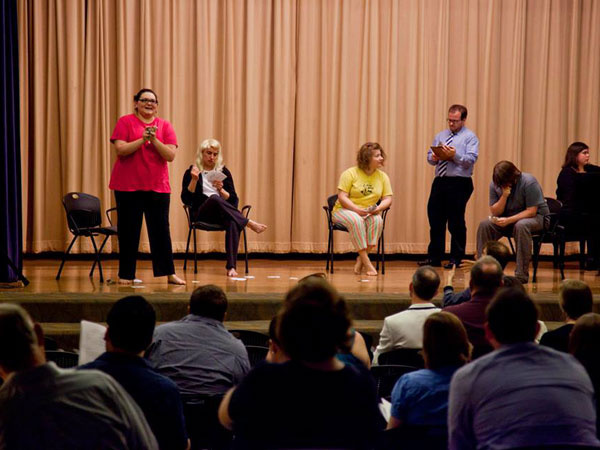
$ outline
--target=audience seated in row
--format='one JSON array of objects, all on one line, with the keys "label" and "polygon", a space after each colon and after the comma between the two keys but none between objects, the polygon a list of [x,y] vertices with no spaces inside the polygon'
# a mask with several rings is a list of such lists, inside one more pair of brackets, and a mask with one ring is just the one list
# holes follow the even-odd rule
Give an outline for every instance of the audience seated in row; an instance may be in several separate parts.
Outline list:
[{"label": "audience seated in row", "polygon": [[142,296],[130,296],[121,299],[113,305],[107,316],[106,351],[94,361],[79,367],[80,370],[97,369],[112,376],[132,397],[143,412],[158,442],[160,449],[187,449],[189,445],[186,432],[182,404],[179,392],[174,382],[153,370],[143,356],[144,352],[151,343],[156,321],[156,315],[152,306]]},{"label": "audience seated in row", "polygon": [[469,285],[471,293],[471,299],[467,302],[456,305],[452,305],[444,308],[444,311],[450,312],[454,314],[461,320],[465,327],[470,341],[473,346],[473,359],[474,359],[492,350],[490,344],[486,339],[484,328],[484,324],[486,320],[485,310],[498,289],[502,286],[503,280],[503,273],[502,268],[496,259],[491,256],[483,256],[471,268]]},{"label": "audience seated in row", "polygon": [[411,304],[407,309],[385,318],[380,335],[379,343],[374,353],[373,364],[378,364],[378,359],[380,354],[399,348],[419,349],[423,347],[423,325],[426,319],[432,314],[441,311],[430,301],[437,294],[440,283],[440,279],[438,274],[432,266],[421,266],[413,275],[409,288]]},{"label": "audience seated in row", "polygon": [[584,314],[592,312],[593,300],[591,289],[583,281],[566,279],[562,282],[559,291],[559,302],[561,309],[566,317],[566,324],[552,331],[547,332],[541,337],[540,344],[545,345],[560,351],[569,352],[569,338],[576,320]]},{"label": "audience seated in row", "polygon": [[235,389],[228,392],[218,410],[221,423],[235,432],[236,444],[246,448],[372,448],[380,428],[374,382],[366,368],[345,364],[335,357],[339,349],[348,347],[351,336],[351,323],[346,303],[333,287],[324,280],[315,277],[300,283],[288,293],[276,323],[276,336],[282,350],[290,359],[282,364],[261,364],[256,366]]},{"label": "audience seated in row", "polygon": [[447,312],[437,312],[430,315],[426,320],[423,327],[423,354],[426,368],[402,375],[397,382],[392,392],[391,407],[391,415],[387,428],[391,429],[403,425],[418,425],[437,426],[445,428],[447,423],[448,393],[451,379],[456,370],[470,360],[471,347],[464,326],[456,316]]},{"label": "audience seated in row", "polygon": [[494,351],[460,368],[451,379],[448,418],[450,449],[486,448],[517,448],[550,445],[566,448],[574,446],[600,447],[596,434],[596,416],[593,386],[584,368],[572,356],[534,343],[538,329],[537,308],[527,294],[517,288],[504,288],[498,292],[487,308],[486,337],[492,344]]},{"label": "audience seated in row", "polygon": [[60,369],[53,363],[46,362],[43,344],[43,332],[39,324],[34,324],[27,312],[17,305],[1,304],[0,309],[0,375],[4,381],[0,394],[0,448],[26,450],[53,450],[95,448],[101,449],[146,450],[158,449],[158,444],[140,408],[114,379],[105,373],[96,370],[78,371]]},{"label": "audience seated in row", "polygon": [[218,407],[223,396],[230,388],[239,384],[250,369],[247,352],[242,342],[229,333],[223,324],[228,304],[227,297],[220,287],[207,285],[197,288],[192,294],[188,308],[189,314],[177,321],[159,325],[154,332],[153,341],[145,355],[158,372],[170,378],[177,385],[183,401],[188,434],[191,440],[192,449],[207,447],[227,447],[233,435],[219,425],[217,414]]}]

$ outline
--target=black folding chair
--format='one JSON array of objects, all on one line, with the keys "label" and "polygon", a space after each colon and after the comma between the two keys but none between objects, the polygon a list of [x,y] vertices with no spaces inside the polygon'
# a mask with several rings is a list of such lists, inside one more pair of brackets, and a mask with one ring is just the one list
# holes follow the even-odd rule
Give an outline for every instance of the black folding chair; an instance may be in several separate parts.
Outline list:
[{"label": "black folding chair", "polygon": [[247,351],[249,360],[251,367],[253,367],[260,362],[265,360],[265,359],[270,348],[261,346],[246,345],[245,347]]},{"label": "black folding chair", "polygon": [[[187,266],[187,259],[190,243],[191,236],[193,231],[194,257],[194,273],[197,273],[197,251],[196,230],[200,230],[209,232],[222,231],[227,231],[223,225],[210,223],[201,221],[193,221],[191,217],[190,209],[189,205],[183,205],[186,215],[189,229],[184,260],[183,270],[185,271]],[[245,262],[245,273],[249,273],[248,264],[248,255],[247,244],[246,227],[244,227],[242,231],[243,235]],[[246,205],[241,208],[241,212],[247,219],[252,205]]]},{"label": "black folding chair", "polygon": [[406,373],[408,373],[419,369],[416,367],[401,365],[380,365],[376,366],[372,366],[370,371],[374,378],[376,383],[377,398],[383,398],[390,400],[392,391],[397,380]]},{"label": "black folding chair", "polygon": [[424,362],[422,354],[422,349],[401,348],[382,353],[378,357],[378,364],[385,365],[402,365],[420,368],[424,368]]},{"label": "black folding chair", "polygon": [[233,330],[228,330],[232,335],[243,342],[245,346],[251,346],[268,347],[270,337],[266,334],[255,331],[249,330],[243,330],[235,329]]},{"label": "black folding chair", "polygon": [[51,361],[55,363],[58,367],[63,368],[70,368],[78,366],[79,356],[77,353],[56,350],[54,351],[47,350],[45,353],[47,361]]},{"label": "black folding chair", "polygon": [[[327,200],[327,205],[322,207],[326,214],[328,229],[328,257],[326,265],[326,270],[333,274],[334,272],[333,266],[334,262],[333,256],[334,254],[334,231],[339,231],[348,232],[348,229],[344,226],[333,221],[332,211],[338,198],[337,194],[329,196]],[[377,252],[376,269],[379,270],[379,264],[381,260],[382,274],[385,274],[385,245],[384,234],[387,214],[388,214],[390,207],[380,213],[383,220],[382,232],[377,244]]]},{"label": "black folding chair", "polygon": [[[100,276],[100,282],[104,281],[100,259],[100,255],[104,247],[110,236],[117,235],[117,227],[113,225],[110,219],[109,212],[117,208],[111,208],[106,211],[110,225],[102,228],[101,209],[99,198],[92,195],[78,192],[71,192],[63,197],[63,205],[65,209],[69,230],[73,234],[73,238],[64,255],[55,280],[60,280],[61,273],[67,257],[76,240],[81,236],[86,236],[91,239],[94,249],[96,257],[88,276],[92,277],[96,264],[98,264]],[[105,236],[103,241],[99,249],[94,238],[94,237],[101,235]]]}]

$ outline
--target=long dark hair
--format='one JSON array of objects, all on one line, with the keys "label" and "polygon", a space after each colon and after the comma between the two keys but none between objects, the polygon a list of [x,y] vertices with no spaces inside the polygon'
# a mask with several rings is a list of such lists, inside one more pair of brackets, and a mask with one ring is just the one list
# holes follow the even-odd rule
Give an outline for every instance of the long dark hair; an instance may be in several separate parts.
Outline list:
[{"label": "long dark hair", "polygon": [[587,144],[577,141],[579,142],[573,142],[568,148],[565,156],[565,160],[562,166],[562,168],[572,167],[577,169],[577,156],[583,151],[590,148]]}]

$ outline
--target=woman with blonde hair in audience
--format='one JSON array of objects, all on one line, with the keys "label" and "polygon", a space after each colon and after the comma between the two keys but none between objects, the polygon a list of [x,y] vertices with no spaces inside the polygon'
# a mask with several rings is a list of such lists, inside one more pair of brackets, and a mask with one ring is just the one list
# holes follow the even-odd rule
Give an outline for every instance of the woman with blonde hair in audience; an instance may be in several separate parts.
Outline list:
[{"label": "woman with blonde hair in audience", "polygon": [[383,220],[380,214],[391,206],[393,193],[388,175],[379,169],[383,166],[386,156],[380,144],[369,142],[361,147],[357,155],[357,165],[344,171],[340,177],[338,185],[338,199],[333,210],[333,222],[342,225],[348,229],[352,243],[358,254],[354,270],[357,275],[364,269],[369,276],[376,276],[377,272],[370,260],[368,254],[376,245],[383,230]]},{"label": "woman with blonde hair in audience", "polygon": [[450,382],[454,372],[470,360],[472,347],[468,340],[465,328],[461,321],[452,313],[442,311],[430,315],[424,323],[423,348],[423,354],[426,368],[405,374],[397,382],[392,392],[392,399],[391,416],[388,423],[388,429],[395,428],[404,425],[424,425],[445,427],[447,422],[448,400]]}]

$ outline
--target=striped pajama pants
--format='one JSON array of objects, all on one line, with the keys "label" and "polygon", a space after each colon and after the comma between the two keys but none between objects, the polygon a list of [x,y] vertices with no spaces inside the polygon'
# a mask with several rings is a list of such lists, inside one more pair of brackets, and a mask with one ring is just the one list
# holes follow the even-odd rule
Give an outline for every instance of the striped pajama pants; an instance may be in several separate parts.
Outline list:
[{"label": "striped pajama pants", "polygon": [[383,220],[381,215],[371,215],[366,218],[361,217],[360,215],[352,211],[343,208],[333,212],[333,222],[344,226],[348,229],[350,237],[356,251],[365,249],[369,246],[376,246],[383,229]]}]

